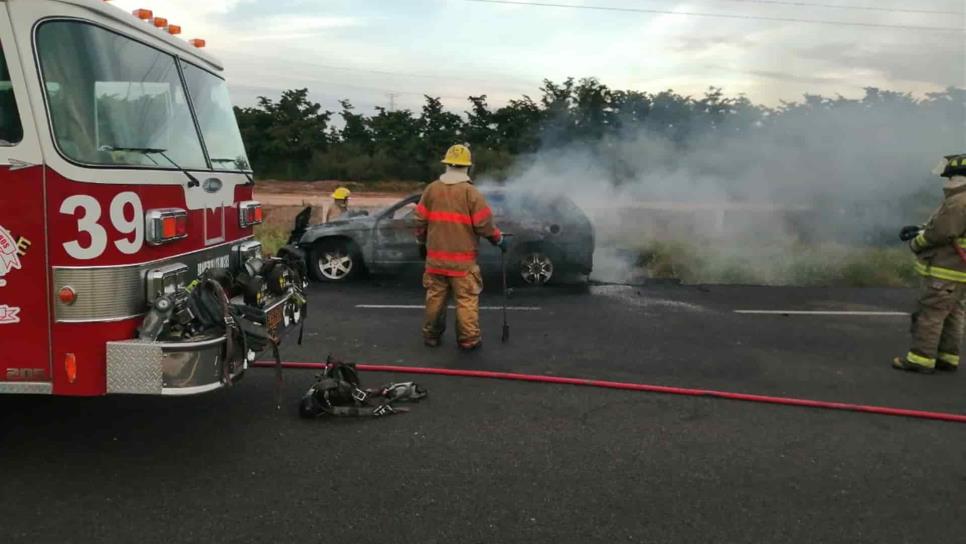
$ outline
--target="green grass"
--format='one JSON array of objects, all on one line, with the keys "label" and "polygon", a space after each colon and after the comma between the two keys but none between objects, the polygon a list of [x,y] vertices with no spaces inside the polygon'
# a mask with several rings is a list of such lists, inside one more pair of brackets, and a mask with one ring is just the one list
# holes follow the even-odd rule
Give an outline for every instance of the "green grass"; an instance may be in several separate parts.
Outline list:
[{"label": "green grass", "polygon": [[812,245],[745,247],[710,244],[702,246],[676,242],[653,242],[639,250],[636,268],[646,276],[654,278],[676,278],[686,283],[748,284],[816,286],[883,287],[914,286],[916,282],[913,257],[905,248],[853,247],[834,244]]},{"label": "green grass", "polygon": [[255,226],[254,231],[255,237],[262,245],[263,254],[267,256],[274,255],[287,242],[289,234],[289,230],[281,226],[266,224]]}]

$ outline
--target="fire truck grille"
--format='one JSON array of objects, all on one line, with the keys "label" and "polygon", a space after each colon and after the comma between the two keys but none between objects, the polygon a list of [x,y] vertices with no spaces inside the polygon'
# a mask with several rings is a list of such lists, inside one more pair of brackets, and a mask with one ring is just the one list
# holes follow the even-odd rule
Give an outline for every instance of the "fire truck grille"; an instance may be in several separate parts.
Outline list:
[{"label": "fire truck grille", "polygon": [[119,320],[141,316],[147,311],[146,276],[149,270],[174,263],[181,263],[189,267],[187,282],[196,279],[199,270],[215,266],[225,266],[228,261],[231,243],[163,260],[133,265],[89,267],[53,267],[54,293],[58,292],[62,287],[69,286],[77,293],[76,301],[70,305],[65,304],[54,296],[55,318],[57,322],[83,322]]}]

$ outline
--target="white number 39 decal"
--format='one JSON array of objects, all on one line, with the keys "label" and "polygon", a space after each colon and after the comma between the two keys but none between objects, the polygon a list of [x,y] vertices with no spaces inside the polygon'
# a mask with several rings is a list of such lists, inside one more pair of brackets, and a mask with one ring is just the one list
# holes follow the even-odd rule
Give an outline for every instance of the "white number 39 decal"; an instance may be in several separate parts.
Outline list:
[{"label": "white number 39 decal", "polygon": [[[90,240],[86,245],[82,245],[83,238],[63,243],[64,248],[71,257],[81,260],[87,260],[99,257],[106,250],[108,235],[106,230],[99,222],[102,211],[99,202],[93,197],[86,195],[73,195],[64,200],[59,211],[64,214],[77,216],[77,209],[81,208],[80,214],[77,218],[77,229],[79,233],[86,233]],[[140,250],[143,244],[144,226],[144,216],[141,201],[135,192],[123,192],[115,196],[110,205],[109,214],[114,229],[124,236],[115,240],[114,244],[121,253],[132,254]]]}]

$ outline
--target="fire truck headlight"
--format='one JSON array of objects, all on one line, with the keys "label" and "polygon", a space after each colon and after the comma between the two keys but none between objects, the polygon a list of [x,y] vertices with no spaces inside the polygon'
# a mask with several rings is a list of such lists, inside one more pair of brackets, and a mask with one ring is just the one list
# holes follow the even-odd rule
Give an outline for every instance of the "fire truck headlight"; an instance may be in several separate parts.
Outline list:
[{"label": "fire truck headlight", "polygon": [[150,209],[145,213],[146,229],[146,241],[152,245],[158,245],[182,239],[187,237],[187,211],[177,208]]},{"label": "fire truck headlight", "polygon": [[147,301],[150,305],[160,296],[176,292],[178,288],[183,288],[186,284],[188,273],[188,267],[180,263],[176,263],[153,269],[148,271],[146,275],[146,295]]},{"label": "fire truck headlight", "polygon": [[232,247],[232,266],[235,271],[239,270],[245,267],[248,262],[253,259],[262,259],[262,244],[257,241],[251,240],[236,245]]}]

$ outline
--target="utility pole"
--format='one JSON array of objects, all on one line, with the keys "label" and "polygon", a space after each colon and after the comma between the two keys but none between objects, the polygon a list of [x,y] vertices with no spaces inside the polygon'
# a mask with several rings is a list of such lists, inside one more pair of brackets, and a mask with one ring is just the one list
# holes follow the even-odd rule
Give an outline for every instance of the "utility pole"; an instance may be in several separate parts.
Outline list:
[{"label": "utility pole", "polygon": [[394,92],[390,92],[386,94],[389,98],[389,111],[391,112],[395,111],[395,98],[400,95],[399,94],[399,93]]}]

